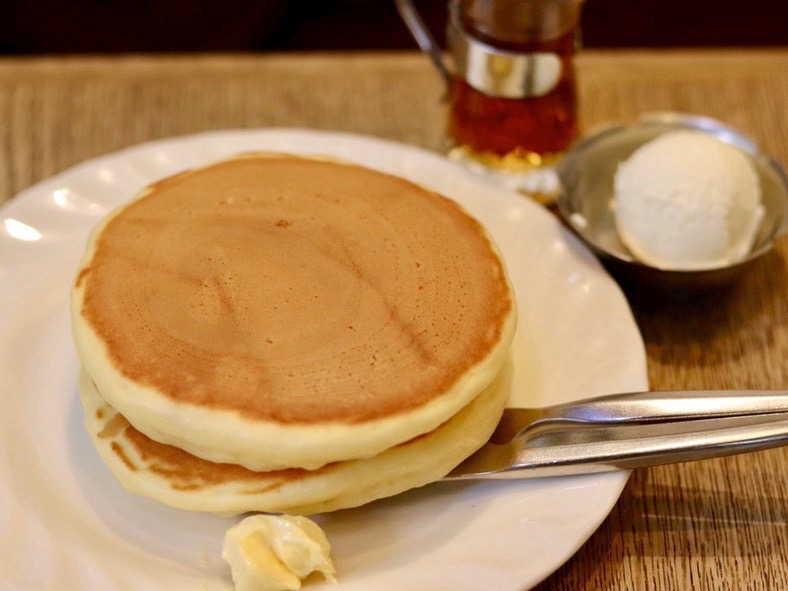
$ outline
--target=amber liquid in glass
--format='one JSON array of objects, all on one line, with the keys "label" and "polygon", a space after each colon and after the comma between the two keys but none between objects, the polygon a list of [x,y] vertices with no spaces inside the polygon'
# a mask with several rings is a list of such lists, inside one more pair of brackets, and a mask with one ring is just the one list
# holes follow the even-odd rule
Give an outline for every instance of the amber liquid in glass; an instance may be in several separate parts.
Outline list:
[{"label": "amber liquid in glass", "polygon": [[572,58],[575,39],[574,31],[570,31],[557,39],[519,44],[495,42],[499,48],[525,53],[536,52],[551,52],[561,57],[562,75],[556,87],[548,95],[516,99],[492,97],[473,88],[461,78],[455,78],[451,87],[448,133],[455,145],[482,160],[495,160],[502,166],[512,165],[538,166],[558,157],[577,136],[577,100]]}]

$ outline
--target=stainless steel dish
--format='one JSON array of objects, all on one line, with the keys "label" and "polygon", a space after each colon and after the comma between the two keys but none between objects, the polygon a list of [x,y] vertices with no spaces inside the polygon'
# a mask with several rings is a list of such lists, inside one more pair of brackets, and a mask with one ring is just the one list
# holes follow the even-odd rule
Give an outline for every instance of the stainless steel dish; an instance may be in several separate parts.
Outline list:
[{"label": "stainless steel dish", "polygon": [[[557,206],[565,221],[595,252],[613,272],[666,289],[690,289],[728,286],[757,259],[771,250],[776,239],[788,231],[788,177],[776,161],[760,153],[754,142],[736,130],[708,117],[670,113],[645,114],[632,125],[609,125],[576,143],[559,162],[556,169],[561,185]],[[615,229],[612,205],[613,193],[613,180],[618,164],[626,159],[639,147],[663,133],[679,129],[694,129],[703,131],[740,148],[751,157],[761,181],[765,213],[752,250],[747,258],[733,265],[706,270],[687,271],[657,268],[635,260],[620,240]]]}]

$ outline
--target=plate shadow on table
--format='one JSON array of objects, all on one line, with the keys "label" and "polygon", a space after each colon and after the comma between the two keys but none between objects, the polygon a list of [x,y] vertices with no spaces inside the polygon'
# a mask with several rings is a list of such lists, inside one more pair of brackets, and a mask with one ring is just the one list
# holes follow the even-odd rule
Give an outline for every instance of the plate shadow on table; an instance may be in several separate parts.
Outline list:
[{"label": "plate shadow on table", "polygon": [[[766,346],[774,339],[774,311],[779,310],[788,278],[785,271],[788,265],[782,252],[772,251],[753,264],[738,281],[726,288],[677,293],[661,293],[641,284],[629,283],[621,277],[617,278],[629,302],[645,342],[652,362],[674,363],[679,358],[686,367],[702,368],[719,364],[722,360],[710,353],[718,339],[734,339],[740,342],[739,349],[728,347],[725,352],[727,362],[733,361],[761,345]],[[765,387],[761,384],[741,384],[734,387]],[[775,289],[763,290],[763,285],[772,285]]]},{"label": "plate shadow on table", "polygon": [[[705,460],[696,470],[692,480],[678,466],[668,466],[635,471],[622,496],[623,506],[632,507],[631,511],[618,511],[615,518],[621,521],[618,531],[652,536],[651,555],[700,557],[705,556],[763,556],[779,550],[758,544],[740,545],[735,542],[741,537],[745,537],[764,524],[781,529],[783,537],[788,536],[788,508],[783,497],[757,484],[768,478],[767,474],[746,472],[753,462],[744,456]],[[780,449],[754,453],[781,455],[787,450]],[[712,461],[724,467],[720,470],[712,470]],[[652,535],[655,531],[664,532],[662,537]],[[723,478],[714,477],[712,473],[727,475]],[[728,543],[722,545],[717,542],[724,538]]]},{"label": "plate shadow on table", "polygon": [[[711,574],[723,562],[747,563],[742,569],[756,573],[764,585],[756,588],[769,588],[769,573],[762,567],[775,560],[785,560],[781,540],[788,538],[788,508],[782,495],[755,487],[754,483],[769,478],[779,478],[778,474],[745,474],[750,463],[746,455],[705,461],[726,463],[725,470],[701,470],[697,480],[690,482],[676,465],[635,470],[611,514],[580,550],[534,591],[560,590],[597,591],[600,585],[616,580],[623,584],[648,583],[651,559],[681,560],[671,572],[667,588],[684,588],[687,565],[693,561],[699,561],[697,568]],[[705,480],[711,473],[733,475],[738,471],[743,475],[736,483]],[[787,450],[780,449],[756,453],[780,455]],[[643,548],[648,548],[648,555],[637,554]],[[764,535],[764,527],[769,527],[770,535]]]}]

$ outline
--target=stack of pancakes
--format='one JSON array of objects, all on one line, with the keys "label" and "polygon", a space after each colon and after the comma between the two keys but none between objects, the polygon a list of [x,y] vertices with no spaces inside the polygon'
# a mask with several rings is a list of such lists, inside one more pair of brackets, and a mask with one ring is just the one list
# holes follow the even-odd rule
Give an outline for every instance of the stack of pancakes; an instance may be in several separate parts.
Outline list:
[{"label": "stack of pancakes", "polygon": [[72,292],[72,327],[76,349],[83,367],[79,385],[86,426],[103,460],[126,488],[183,509],[224,513],[263,511],[307,514],[355,506],[439,479],[483,444],[494,430],[508,396],[508,353],[515,326],[516,306],[502,261],[484,229],[453,201],[399,178],[342,162],[277,154],[248,154],[159,181],[110,216],[93,231]]}]

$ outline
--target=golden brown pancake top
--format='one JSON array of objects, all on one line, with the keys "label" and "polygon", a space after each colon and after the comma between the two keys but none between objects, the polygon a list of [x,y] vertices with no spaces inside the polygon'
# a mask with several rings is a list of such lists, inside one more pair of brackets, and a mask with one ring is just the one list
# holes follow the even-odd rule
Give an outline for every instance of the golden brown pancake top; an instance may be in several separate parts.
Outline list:
[{"label": "golden brown pancake top", "polygon": [[287,156],[249,156],[186,172],[157,183],[111,219],[97,237],[93,257],[76,282],[85,291],[81,313],[106,346],[110,361],[125,376],[179,403],[235,411],[248,419],[286,423],[361,422],[409,411],[439,397],[474,364],[484,359],[500,339],[502,328],[513,307],[504,271],[481,226],[450,200],[398,178],[351,165]]}]

